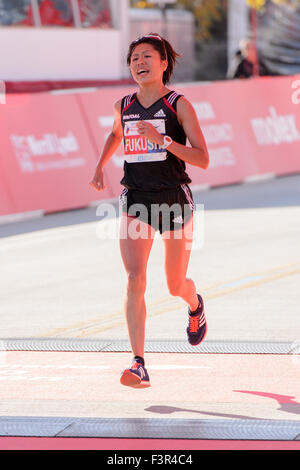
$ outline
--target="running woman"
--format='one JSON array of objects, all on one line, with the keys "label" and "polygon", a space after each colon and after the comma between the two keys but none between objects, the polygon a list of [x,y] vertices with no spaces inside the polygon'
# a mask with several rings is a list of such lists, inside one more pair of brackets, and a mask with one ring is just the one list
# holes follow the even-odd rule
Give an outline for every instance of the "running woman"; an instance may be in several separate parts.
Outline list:
[{"label": "running woman", "polygon": [[[132,42],[129,47],[127,61],[133,78],[138,86],[137,91],[124,97],[115,103],[113,128],[106,141],[90,185],[98,191],[105,189],[103,169],[122,141],[124,146],[124,175],[120,183],[125,187],[119,198],[122,209],[121,224],[120,249],[127,277],[127,291],[124,305],[133,359],[131,366],[121,373],[121,384],[137,388],[150,387],[150,381],[144,358],[146,308],[144,296],[146,288],[146,273],[148,260],[156,231],[159,230],[163,240],[165,256],[165,271],[168,288],[171,295],[180,297],[186,302],[188,309],[187,337],[190,345],[196,345],[203,341],[207,330],[203,299],[197,292],[194,281],[186,276],[190,255],[190,233],[193,229],[193,197],[189,184],[191,180],[186,171],[186,162],[205,170],[210,162],[206,144],[194,108],[186,98],[167,87],[178,55],[167,40],[155,33],[150,33]],[[186,146],[187,138],[191,146]]]}]

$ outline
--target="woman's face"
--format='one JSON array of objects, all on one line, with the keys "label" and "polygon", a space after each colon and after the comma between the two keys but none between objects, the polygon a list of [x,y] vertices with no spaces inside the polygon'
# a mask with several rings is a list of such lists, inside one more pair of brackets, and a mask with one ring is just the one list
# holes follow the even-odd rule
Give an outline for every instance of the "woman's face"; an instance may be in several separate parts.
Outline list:
[{"label": "woman's face", "polygon": [[250,62],[254,63],[256,59],[256,48],[254,44],[250,42],[244,46],[243,54],[246,59]]},{"label": "woman's face", "polygon": [[132,53],[131,57],[130,66],[130,70],[134,80],[139,84],[148,84],[154,82],[162,82],[163,74],[167,67],[167,60],[162,60],[159,53],[151,44],[147,43],[141,43],[135,47]]}]

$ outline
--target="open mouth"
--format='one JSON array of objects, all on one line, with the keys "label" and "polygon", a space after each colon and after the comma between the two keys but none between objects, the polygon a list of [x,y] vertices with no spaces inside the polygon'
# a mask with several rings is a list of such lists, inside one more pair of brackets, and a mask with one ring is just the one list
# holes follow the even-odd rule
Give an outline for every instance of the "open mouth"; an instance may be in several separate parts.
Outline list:
[{"label": "open mouth", "polygon": [[143,77],[141,76],[146,76],[149,72],[149,71],[145,69],[142,69],[138,71],[137,74],[137,75]]}]

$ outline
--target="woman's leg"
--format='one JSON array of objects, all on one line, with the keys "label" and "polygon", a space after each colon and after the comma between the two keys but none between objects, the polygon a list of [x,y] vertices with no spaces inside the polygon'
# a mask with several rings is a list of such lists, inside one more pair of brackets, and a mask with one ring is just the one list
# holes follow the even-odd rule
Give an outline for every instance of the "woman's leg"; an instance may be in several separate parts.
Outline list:
[{"label": "woman's leg", "polygon": [[[146,313],[146,309],[144,296],[146,288],[146,272],[149,256],[153,243],[155,231],[149,225],[122,214],[121,221],[120,249],[122,258],[127,275],[127,289],[124,307],[126,316],[129,336],[132,351],[134,356],[144,357],[145,327]],[[136,237],[137,232],[141,232],[143,237]]]},{"label": "woman's leg", "polygon": [[181,297],[189,306],[191,311],[196,310],[199,304],[199,300],[197,296],[196,287],[193,280],[186,277],[191,250],[191,240],[193,219],[191,218],[187,224],[180,232],[176,231],[168,231],[163,233],[162,235],[165,251],[165,270],[168,288],[171,295]]}]

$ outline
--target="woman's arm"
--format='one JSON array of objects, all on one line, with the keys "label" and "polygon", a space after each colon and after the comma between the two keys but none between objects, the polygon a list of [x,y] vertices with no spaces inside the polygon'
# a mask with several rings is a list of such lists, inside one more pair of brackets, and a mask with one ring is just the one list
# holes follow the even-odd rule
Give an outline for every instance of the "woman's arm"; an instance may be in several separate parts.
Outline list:
[{"label": "woman's arm", "polygon": [[175,142],[172,143],[168,148],[168,150],[178,157],[186,162],[199,167],[203,169],[207,169],[209,165],[209,156],[205,140],[202,132],[199,123],[195,110],[191,103],[186,98],[180,97],[177,103],[177,110],[178,120],[184,130],[191,147],[184,146]]},{"label": "woman's arm", "polygon": [[[180,159],[192,165],[199,167],[203,169],[207,169],[209,164],[209,156],[205,140],[200,127],[196,113],[190,102],[183,97],[180,97],[177,103],[177,114],[179,123],[181,124],[190,143],[191,148],[173,141],[168,147],[169,151]],[[155,128],[149,123],[142,121],[140,121],[137,125],[140,135],[143,135],[151,141],[159,145],[163,145],[163,136],[157,132]]]},{"label": "woman's arm", "polygon": [[106,139],[104,147],[100,158],[97,164],[94,174],[93,179],[89,182],[90,186],[99,191],[104,190],[106,187],[104,183],[104,179],[103,170],[104,167],[115,152],[122,140],[122,136],[121,111],[121,99],[115,103],[114,108],[114,122],[112,130]]},{"label": "woman's arm", "polygon": [[108,136],[105,143],[101,156],[97,165],[98,168],[104,168],[104,167],[115,152],[119,146],[122,140],[122,136],[121,113],[121,99],[115,103],[114,108],[114,122],[113,127],[111,132]]}]

